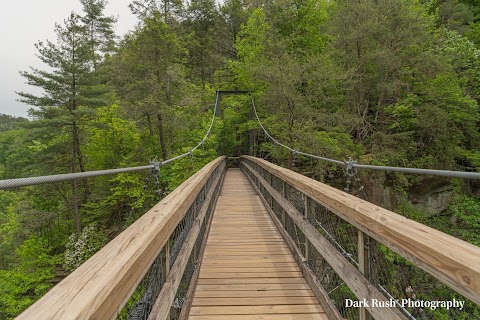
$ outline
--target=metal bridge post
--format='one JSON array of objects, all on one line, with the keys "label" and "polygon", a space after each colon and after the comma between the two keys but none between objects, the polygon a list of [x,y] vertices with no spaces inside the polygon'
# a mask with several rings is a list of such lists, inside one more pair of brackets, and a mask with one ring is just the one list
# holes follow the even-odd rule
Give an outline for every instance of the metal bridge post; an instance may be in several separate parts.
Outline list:
[{"label": "metal bridge post", "polygon": [[[369,243],[368,236],[360,230],[358,230],[358,255],[359,271],[369,280],[369,265],[370,261],[369,256]],[[360,320],[370,320],[373,319],[365,307],[361,307],[359,310],[359,316]]]}]

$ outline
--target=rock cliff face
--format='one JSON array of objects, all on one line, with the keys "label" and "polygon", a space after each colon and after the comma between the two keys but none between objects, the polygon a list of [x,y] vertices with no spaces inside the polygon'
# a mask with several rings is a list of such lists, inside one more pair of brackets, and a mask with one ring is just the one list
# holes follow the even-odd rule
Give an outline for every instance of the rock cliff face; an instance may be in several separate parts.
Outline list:
[{"label": "rock cliff face", "polygon": [[434,215],[446,211],[450,203],[454,191],[449,178],[440,178],[436,177],[434,178],[428,178],[413,186],[410,189],[408,193],[408,200],[415,208],[424,212],[429,215]]},{"label": "rock cliff face", "polygon": [[[455,191],[452,185],[451,179],[446,177],[432,177],[424,176],[420,181],[409,188],[406,192],[407,201],[416,209],[422,212],[429,216],[443,213],[448,209]],[[359,176],[360,180],[352,183],[350,187],[350,193],[361,198],[364,198],[363,194],[359,191],[361,186],[365,188],[366,200],[384,208],[395,212],[400,199],[405,199],[405,194],[398,192],[382,172],[361,172]],[[466,180],[461,182],[461,192],[476,197],[480,198],[480,180]],[[344,190],[346,183],[346,177],[339,178],[326,181],[326,183],[340,190]]]},{"label": "rock cliff face", "polygon": [[362,181],[366,191],[367,198],[366,200],[389,210],[394,211],[398,198],[393,189],[388,183],[384,174],[377,172],[373,172],[367,176],[363,177]]},{"label": "rock cliff face", "polygon": [[[407,197],[408,201],[412,206],[428,215],[434,215],[444,212],[449,206],[453,193],[453,189],[449,179],[436,177],[424,179],[419,183],[411,187],[407,192]],[[362,178],[367,194],[367,200],[373,203],[390,210],[395,211],[398,200],[405,196],[395,191],[389,183],[384,174],[380,173],[373,173]]]},{"label": "rock cliff face", "polygon": [[[442,213],[448,209],[455,191],[449,178],[441,177],[425,177],[419,182],[411,187],[407,191],[407,200],[414,208],[423,212],[427,215],[434,215]],[[378,205],[390,210],[394,211],[399,199],[405,196],[398,193],[389,183],[384,174],[378,173],[373,173],[367,176],[363,176],[362,181],[367,194],[367,200]],[[471,180],[462,182],[462,191],[472,196],[480,198],[480,181]]]}]

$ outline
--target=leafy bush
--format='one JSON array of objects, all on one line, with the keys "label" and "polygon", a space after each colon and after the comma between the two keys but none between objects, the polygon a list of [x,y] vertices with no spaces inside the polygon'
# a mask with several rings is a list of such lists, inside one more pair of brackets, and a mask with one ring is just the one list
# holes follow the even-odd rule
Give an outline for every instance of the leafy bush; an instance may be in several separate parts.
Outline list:
[{"label": "leafy bush", "polygon": [[76,240],[75,234],[71,234],[68,241],[65,246],[66,248],[64,255],[64,262],[63,266],[66,270],[71,271],[75,270],[77,268],[97,252],[101,248],[105,245],[106,241],[106,237],[101,232],[97,231],[94,225],[89,225],[82,230],[80,237]]}]

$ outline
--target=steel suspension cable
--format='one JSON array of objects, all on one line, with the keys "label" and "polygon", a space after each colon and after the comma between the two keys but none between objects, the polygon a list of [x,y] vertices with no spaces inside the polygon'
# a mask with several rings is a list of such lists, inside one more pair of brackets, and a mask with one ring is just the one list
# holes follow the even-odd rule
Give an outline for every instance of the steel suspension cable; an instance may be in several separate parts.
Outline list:
[{"label": "steel suspension cable", "polygon": [[[193,148],[187,152],[166,160],[159,161],[155,158],[149,165],[133,167],[122,168],[103,170],[62,174],[12,179],[0,180],[0,190],[4,190],[34,185],[66,181],[85,178],[129,172],[145,170],[152,170],[159,171],[161,166],[165,165],[179,159],[189,156],[191,157],[194,151],[204,144],[206,140],[210,135],[216,117],[214,109],[210,125],[203,139]],[[214,107],[217,108],[217,103]]]},{"label": "steel suspension cable", "polygon": [[345,166],[349,171],[353,168],[399,172],[411,174],[419,174],[443,176],[472,179],[480,179],[480,173],[478,172],[455,171],[430,169],[414,168],[402,167],[380,166],[359,164],[354,160],[343,161],[332,159],[296,150],[276,140],[266,129],[263,125],[258,115],[252,93],[251,94],[251,102],[257,121],[267,137],[276,145],[278,145],[290,151],[294,154],[300,155],[333,163]]}]

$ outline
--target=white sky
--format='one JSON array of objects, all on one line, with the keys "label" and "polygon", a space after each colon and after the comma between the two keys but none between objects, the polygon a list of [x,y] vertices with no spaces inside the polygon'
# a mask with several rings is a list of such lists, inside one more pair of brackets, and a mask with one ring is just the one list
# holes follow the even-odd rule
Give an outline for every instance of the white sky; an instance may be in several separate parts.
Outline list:
[{"label": "white sky", "polygon": [[[72,10],[80,14],[82,6],[79,0],[14,0],[12,1],[2,1],[0,9],[0,39],[1,43],[0,52],[0,113],[26,117],[27,111],[31,106],[15,101],[19,97],[14,93],[21,91],[35,93],[42,92],[37,89],[25,84],[25,79],[19,75],[19,71],[28,71],[30,66],[44,69],[45,67],[36,56],[37,51],[33,45],[40,40],[49,40],[56,42],[54,27],[56,22],[61,24],[70,14]],[[131,0],[109,0],[106,10],[106,14],[118,17],[118,21],[116,26],[117,34],[121,36],[133,28],[137,21],[136,17],[132,15],[128,7]]]}]

